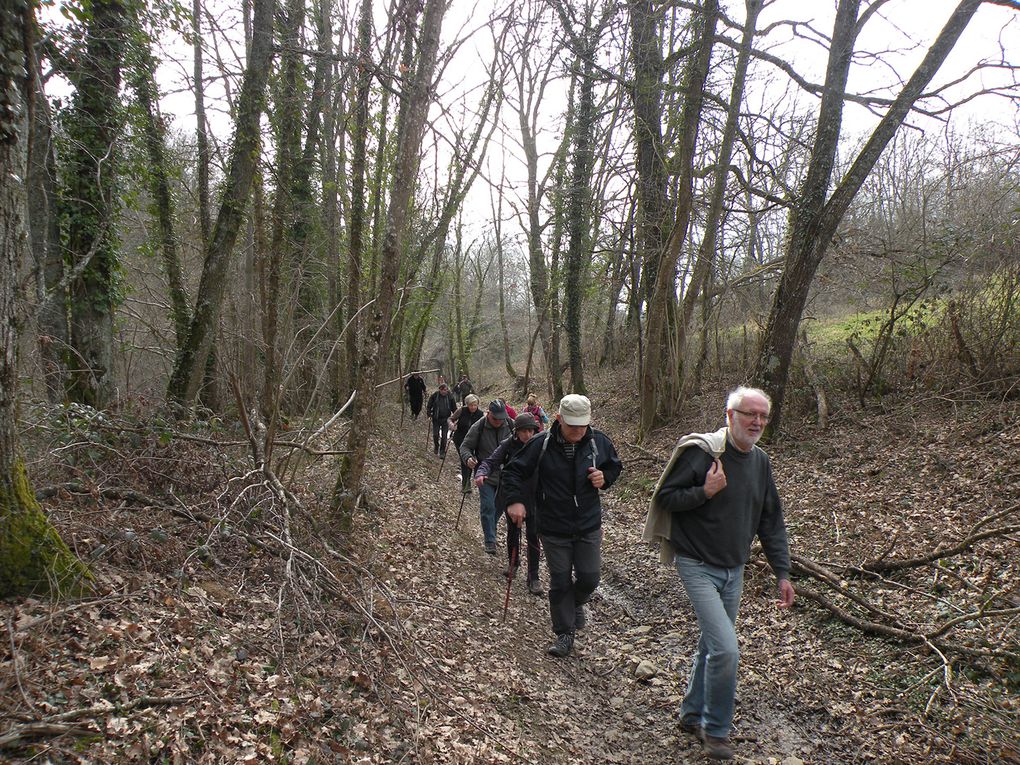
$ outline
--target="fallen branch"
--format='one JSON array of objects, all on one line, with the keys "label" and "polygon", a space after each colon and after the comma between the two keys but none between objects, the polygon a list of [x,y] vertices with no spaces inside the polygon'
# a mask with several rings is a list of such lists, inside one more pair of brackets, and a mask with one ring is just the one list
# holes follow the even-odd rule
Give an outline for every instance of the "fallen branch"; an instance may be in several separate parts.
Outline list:
[{"label": "fallen branch", "polygon": [[10,749],[19,747],[24,740],[44,736],[57,736],[67,734],[81,736],[103,735],[100,731],[72,726],[69,722],[88,717],[93,718],[104,717],[116,712],[119,716],[140,709],[157,706],[174,706],[185,703],[199,697],[198,693],[185,696],[163,697],[142,697],[124,705],[103,704],[71,710],[41,718],[36,721],[14,724],[0,735],[0,749]]}]

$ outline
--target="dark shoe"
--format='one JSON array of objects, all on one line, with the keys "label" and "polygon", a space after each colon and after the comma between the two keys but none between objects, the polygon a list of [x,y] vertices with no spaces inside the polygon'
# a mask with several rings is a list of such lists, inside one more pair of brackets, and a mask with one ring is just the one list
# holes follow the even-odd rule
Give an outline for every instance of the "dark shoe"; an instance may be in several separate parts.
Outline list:
[{"label": "dark shoe", "polygon": [[562,633],[557,636],[555,641],[548,649],[548,654],[555,657],[562,658],[568,656],[573,648],[574,638],[571,633]]},{"label": "dark shoe", "polygon": [[504,576],[509,579],[516,575],[516,574],[519,569],[519,564],[514,566],[508,566],[504,572]]},{"label": "dark shoe", "polygon": [[485,543],[484,548],[485,552],[490,555],[496,555],[497,551],[496,544],[494,543]]},{"label": "dark shoe", "polygon": [[575,630],[580,630],[585,628],[587,624],[587,618],[586,611],[583,604],[575,606]]},{"label": "dark shoe", "polygon": [[705,752],[709,758],[717,760],[728,760],[733,759],[734,753],[730,745],[728,737],[715,737],[704,733],[702,737],[703,747]]},{"label": "dark shoe", "polygon": [[437,453],[440,457],[441,458],[445,459],[446,455],[445,449]]},{"label": "dark shoe", "polygon": [[544,594],[544,589],[541,584],[537,578],[528,581],[528,591],[533,595],[539,596]]},{"label": "dark shoe", "polygon": [[700,740],[703,736],[703,730],[702,725],[698,722],[692,722],[681,720],[680,727],[683,732],[693,736]]},{"label": "dark shoe", "polygon": [[471,494],[471,487],[469,486],[462,486],[462,494],[467,495]]}]

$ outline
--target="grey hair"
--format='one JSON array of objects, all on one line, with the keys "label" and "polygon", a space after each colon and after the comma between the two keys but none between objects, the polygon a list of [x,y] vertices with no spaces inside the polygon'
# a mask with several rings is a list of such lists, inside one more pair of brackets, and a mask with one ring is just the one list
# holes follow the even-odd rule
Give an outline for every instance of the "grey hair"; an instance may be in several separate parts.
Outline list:
[{"label": "grey hair", "polygon": [[739,386],[728,394],[726,405],[726,410],[735,409],[741,406],[745,398],[750,395],[760,396],[766,401],[770,411],[772,406],[772,401],[769,395],[763,389],[744,386]]}]

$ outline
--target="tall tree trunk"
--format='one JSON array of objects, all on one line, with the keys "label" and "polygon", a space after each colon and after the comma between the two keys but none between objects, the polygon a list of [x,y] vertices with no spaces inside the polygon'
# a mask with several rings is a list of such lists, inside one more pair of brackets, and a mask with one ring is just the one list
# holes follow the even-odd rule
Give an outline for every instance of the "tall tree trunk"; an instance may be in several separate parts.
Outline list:
[{"label": "tall tree trunk", "polygon": [[259,125],[272,56],[272,37],[275,0],[255,0],[251,52],[247,63],[240,93],[234,139],[220,207],[207,250],[201,279],[186,343],[178,354],[168,388],[168,399],[182,406],[189,406],[195,399],[202,381],[206,360],[213,344],[224,292],[228,267],[250,192],[259,154],[261,133]]},{"label": "tall tree trunk", "polygon": [[32,119],[25,114],[30,93],[26,66],[32,57],[31,23],[32,5],[14,0],[0,0],[0,597],[46,589],[52,584],[57,592],[78,589],[87,571],[70,552],[37,503],[19,450],[17,416],[17,367],[18,325],[16,315],[18,272],[29,254],[26,209],[27,135]]},{"label": "tall tree trunk", "polygon": [[388,352],[391,313],[399,274],[400,258],[408,226],[409,210],[414,189],[438,48],[443,17],[446,9],[446,0],[426,0],[417,65],[402,104],[399,122],[396,163],[381,259],[381,277],[378,297],[373,305],[361,362],[361,380],[355,405],[348,446],[349,452],[342,464],[334,493],[333,508],[340,513],[342,526],[349,527],[362,487],[368,440],[378,424],[375,411],[378,395],[375,387],[379,376],[379,369]]},{"label": "tall tree trunk", "polygon": [[662,134],[662,100],[664,67],[660,29],[662,12],[645,0],[627,0],[631,30],[631,53],[634,64],[634,71],[632,91],[637,180],[637,237],[641,257],[644,264],[642,285],[643,299],[650,301],[660,258],[665,247],[666,236],[668,197],[666,155]]},{"label": "tall tree trunk", "polygon": [[640,387],[641,417],[639,438],[643,438],[651,430],[660,406],[664,357],[668,358],[668,336],[666,319],[674,300],[678,262],[682,247],[687,238],[693,203],[693,182],[694,160],[705,88],[709,69],[719,11],[718,0],[705,0],[700,11],[698,38],[692,60],[688,68],[682,107],[680,143],[676,164],[679,168],[675,221],[667,246],[663,249],[657,270],[652,299],[649,304]]},{"label": "tall tree trunk", "polygon": [[[197,158],[197,171],[199,214],[199,226],[201,245],[204,252],[208,246],[211,230],[209,191],[209,174],[210,154],[205,109],[204,86],[204,66],[201,23],[202,5],[201,0],[193,0],[192,9],[194,99],[195,103]],[[248,42],[248,24],[245,24],[246,42]],[[249,4],[244,3],[246,15]]]},{"label": "tall tree trunk", "polygon": [[167,280],[177,348],[182,347],[190,321],[190,304],[185,288],[177,238],[174,230],[175,212],[171,192],[170,175],[166,150],[166,130],[158,108],[158,95],[155,79],[155,66],[149,47],[150,40],[135,17],[136,37],[133,41],[134,49],[134,66],[129,70],[128,79],[136,95],[141,112],[141,129],[150,166],[148,178],[155,209],[163,267]]},{"label": "tall tree trunk", "polygon": [[366,214],[365,192],[367,164],[367,146],[369,123],[369,102],[372,64],[370,50],[372,35],[372,0],[362,0],[357,49],[359,60],[353,109],[354,115],[350,179],[351,189],[351,203],[349,225],[349,247],[347,267],[347,325],[346,346],[347,364],[351,374],[350,387],[355,388],[361,385],[355,374],[357,367],[356,360],[360,355],[360,327],[359,314],[362,290],[361,282],[362,266],[364,259],[364,241]]},{"label": "tall tree trunk", "polygon": [[66,217],[68,221],[67,248],[70,261],[82,272],[70,285],[72,359],[69,396],[75,401],[99,408],[105,407],[113,395],[113,318],[118,299],[117,275],[119,259],[115,223],[117,212],[118,143],[122,134],[123,116],[119,95],[126,34],[126,9],[120,0],[96,0],[86,21],[86,49],[81,70],[77,72],[73,111],[67,129],[72,148],[67,167]]},{"label": "tall tree trunk", "polygon": [[[63,355],[69,341],[66,289],[62,284],[64,273],[64,260],[61,246],[58,210],[56,157],[50,107],[41,78],[37,51],[32,47],[27,58],[29,85],[31,92],[28,132],[28,210],[27,221],[36,277],[36,295],[38,303],[38,348],[48,401],[53,404],[63,400],[67,381]],[[29,21],[35,39],[38,25],[33,16]]]},{"label": "tall tree trunk", "polygon": [[[498,279],[499,295],[498,308],[502,339],[505,370],[511,381],[516,381],[517,375],[511,360],[509,332],[506,317],[505,295],[506,289],[506,282],[504,268],[504,255],[502,233],[503,192],[502,180],[498,192],[498,205],[494,213],[495,242],[498,264]],[[471,375],[465,368],[464,373]]]},{"label": "tall tree trunk", "polygon": [[713,175],[713,185],[702,238],[683,300],[677,326],[677,340],[678,368],[683,370],[687,334],[696,303],[710,277],[713,266],[728,177],[740,112],[753,39],[763,0],[745,0],[746,17],[732,84],[725,125]]},{"label": "tall tree trunk", "polygon": [[266,364],[265,362],[262,403],[274,419],[280,402],[281,360],[280,336],[281,306],[292,302],[281,300],[281,294],[297,290],[300,279],[299,246],[293,236],[298,225],[297,199],[298,167],[301,143],[303,105],[303,62],[299,48],[304,20],[305,0],[287,0],[284,22],[280,30],[281,46],[280,69],[273,106],[273,121],[276,137],[276,186],[272,217],[272,237],[266,274],[266,301],[262,308]]},{"label": "tall tree trunk", "polygon": [[846,80],[860,23],[857,18],[860,0],[841,0],[837,10],[824,91],[820,107],[817,131],[807,174],[790,217],[787,260],[758,349],[754,378],[773,398],[771,430],[779,426],[798,327],[815,273],[851,203],[888,143],[955,45],[979,6],[982,0],[961,0],[922,60],[854,160],[850,168],[827,200],[839,139]]},{"label": "tall tree trunk", "polygon": [[578,94],[576,120],[574,124],[571,178],[566,211],[568,238],[564,292],[566,315],[565,326],[571,375],[571,390],[576,393],[586,394],[581,347],[582,343],[582,324],[581,317],[584,281],[591,258],[589,223],[591,210],[592,150],[595,115],[594,92],[594,62],[596,39],[594,31],[585,30],[584,48],[578,51]]}]

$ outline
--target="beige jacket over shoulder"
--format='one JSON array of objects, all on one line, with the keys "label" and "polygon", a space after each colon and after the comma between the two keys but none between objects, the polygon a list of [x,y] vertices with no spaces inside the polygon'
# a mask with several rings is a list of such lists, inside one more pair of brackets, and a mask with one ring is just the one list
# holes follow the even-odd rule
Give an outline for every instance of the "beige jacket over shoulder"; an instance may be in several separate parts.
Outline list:
[{"label": "beige jacket over shoulder", "polygon": [[660,563],[671,566],[674,559],[674,551],[670,540],[671,526],[671,514],[660,507],[657,500],[660,489],[682,452],[692,446],[697,446],[717,458],[724,452],[727,440],[728,428],[724,427],[714,432],[688,434],[679,440],[666,467],[657,482],[651,498],[643,536],[644,541],[659,543]]}]

